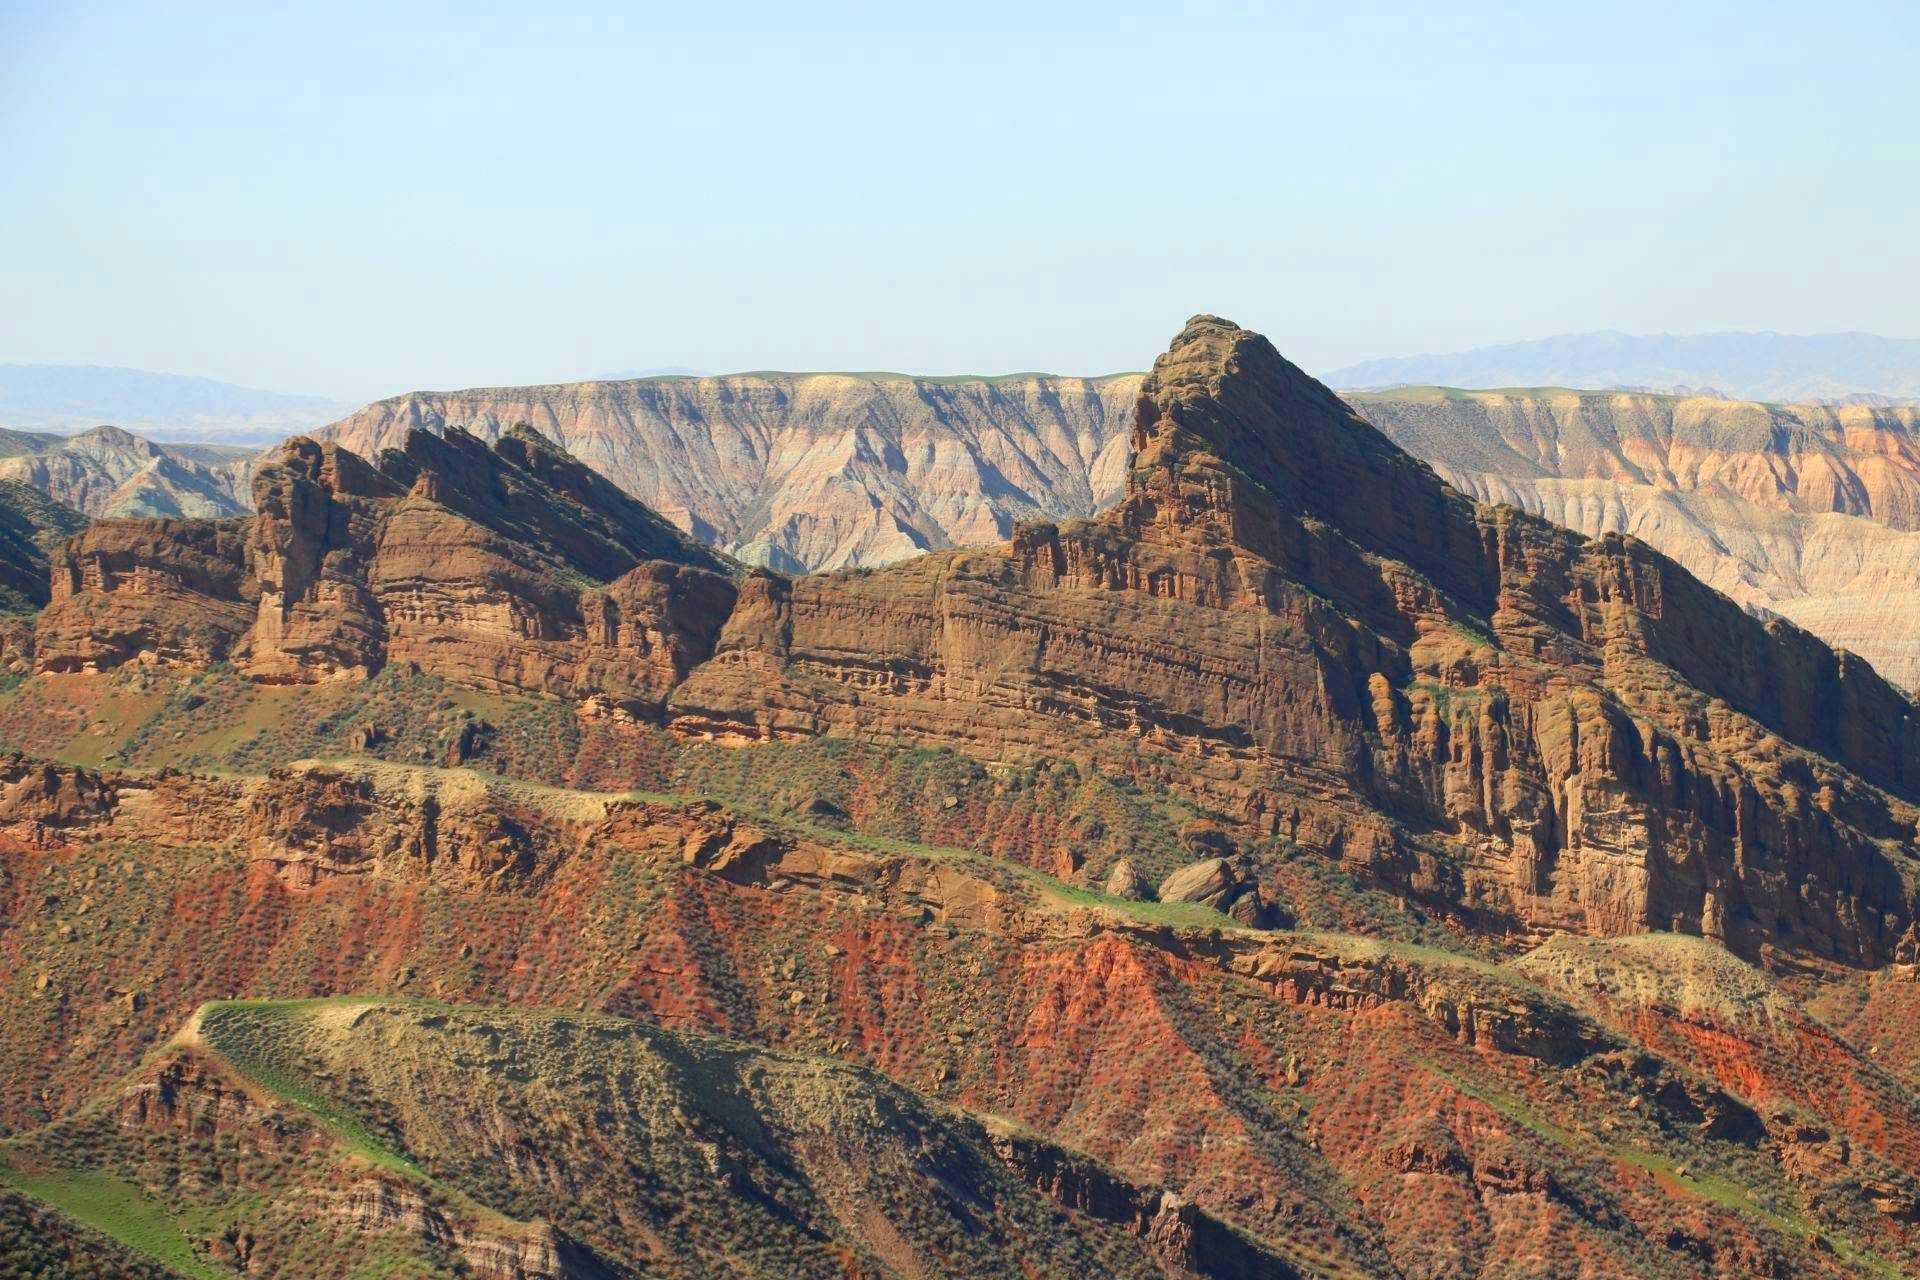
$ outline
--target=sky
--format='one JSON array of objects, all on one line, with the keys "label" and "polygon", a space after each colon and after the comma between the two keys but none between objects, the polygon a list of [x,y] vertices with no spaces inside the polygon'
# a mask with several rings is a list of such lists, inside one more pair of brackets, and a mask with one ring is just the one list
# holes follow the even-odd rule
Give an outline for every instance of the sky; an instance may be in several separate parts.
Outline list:
[{"label": "sky", "polygon": [[1261,331],[1306,368],[1582,331],[1856,330],[1920,338],[1920,148],[1910,71],[1920,50],[1920,7],[1906,0],[1785,7],[1756,2],[1605,5],[756,4],[527,6],[0,3],[0,361],[123,365],[358,401],[412,389],[552,381],[647,368],[1103,372],[1144,367],[1190,314],[1209,310]]}]

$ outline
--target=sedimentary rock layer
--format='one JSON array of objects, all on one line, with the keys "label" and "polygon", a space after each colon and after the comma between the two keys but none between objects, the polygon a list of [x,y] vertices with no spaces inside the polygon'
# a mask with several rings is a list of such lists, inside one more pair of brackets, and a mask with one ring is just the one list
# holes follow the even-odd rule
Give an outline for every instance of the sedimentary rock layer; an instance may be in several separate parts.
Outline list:
[{"label": "sedimentary rock layer", "polygon": [[400,660],[475,687],[555,694],[659,720],[683,737],[742,741],[829,733],[956,749],[1013,765],[1071,756],[1119,736],[1137,744],[1135,768],[1223,817],[1243,844],[1296,843],[1460,919],[1492,927],[1614,934],[1658,927],[1704,933],[1750,955],[1775,946],[1871,965],[1913,949],[1916,802],[1920,800],[1920,723],[1912,704],[1865,664],[1782,622],[1760,623],[1642,542],[1615,534],[1592,541],[1509,508],[1475,506],[1251,333],[1205,316],[1190,323],[1142,386],[1123,501],[1093,521],[1026,524],[999,550],[934,554],[878,571],[729,581],[719,563],[530,431],[510,431],[492,451],[464,432],[416,433],[376,471],[340,447],[302,443],[260,477],[260,515],[249,525],[100,526],[64,554],[38,640],[43,671],[225,657],[262,680],[353,678]]}]

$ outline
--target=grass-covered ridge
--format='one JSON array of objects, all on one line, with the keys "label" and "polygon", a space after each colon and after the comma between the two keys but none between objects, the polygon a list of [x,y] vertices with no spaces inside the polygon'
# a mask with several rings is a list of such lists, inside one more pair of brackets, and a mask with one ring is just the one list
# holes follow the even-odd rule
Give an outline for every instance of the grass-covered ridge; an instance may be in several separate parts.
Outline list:
[{"label": "grass-covered ridge", "polygon": [[[1125,1223],[1063,1212],[995,1152],[993,1131],[976,1118],[919,1097],[870,1069],[675,1032],[622,1018],[566,1010],[463,1006],[389,997],[209,1002],[145,1071],[179,1067],[246,1092],[248,1109],[221,1108],[213,1134],[131,1131],[102,1105],[7,1147],[8,1166],[37,1168],[7,1180],[182,1277],[234,1275],[238,1259],[221,1254],[220,1240],[245,1239],[253,1271],[306,1276],[456,1276],[515,1241],[540,1240],[580,1275],[652,1276],[655,1261],[674,1260],[666,1273],[838,1278],[851,1266],[875,1275],[912,1257],[942,1260],[942,1273],[1016,1277],[1030,1272],[1151,1277],[1161,1273]],[[452,1224],[423,1234],[405,1220],[354,1236],[324,1231],[326,1253],[313,1254],[302,1237],[331,1204],[363,1204],[374,1186]],[[306,1204],[305,1219],[282,1212],[297,1197]],[[207,1174],[235,1155],[248,1166]]]}]

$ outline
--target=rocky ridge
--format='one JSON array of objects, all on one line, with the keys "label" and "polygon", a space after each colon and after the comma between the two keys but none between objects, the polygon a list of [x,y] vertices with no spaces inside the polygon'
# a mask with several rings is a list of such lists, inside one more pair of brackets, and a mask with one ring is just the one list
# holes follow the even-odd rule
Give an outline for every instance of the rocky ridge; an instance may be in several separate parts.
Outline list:
[{"label": "rocky ridge", "polygon": [[365,677],[390,662],[410,662],[475,683],[556,692],[591,692],[640,703],[658,700],[699,656],[732,602],[734,565],[690,539],[531,432],[510,432],[490,449],[464,432],[417,434],[374,466],[345,450],[296,437],[255,477],[255,516],[240,521],[106,521],[60,550],[52,570],[52,601],[38,623],[37,662],[42,671],[97,670],[134,662],[202,667],[226,660],[260,681],[302,681]]},{"label": "rocky ridge", "polygon": [[[1121,496],[1137,374],[1090,380],[1025,377],[944,380],[875,375],[741,375],[415,394],[372,405],[322,433],[365,456],[402,443],[408,430],[461,426],[490,439],[516,420],[527,421],[684,528],[748,561],[788,573],[883,564],[937,549],[1004,540],[1019,520],[1087,517]],[[1901,601],[1920,597],[1920,537],[1914,536],[1920,477],[1915,408],[1764,404],[1712,398],[1537,388],[1484,393],[1413,387],[1347,397],[1369,421],[1476,500],[1511,503],[1587,534],[1632,532],[1745,606],[1789,617],[1909,688],[1920,686],[1920,655]]]},{"label": "rocky ridge", "polygon": [[[1653,927],[1705,932],[1744,952],[1779,943],[1875,963],[1910,943],[1917,719],[1912,704],[1865,665],[1788,626],[1760,624],[1640,542],[1615,536],[1591,542],[1510,509],[1475,507],[1253,335],[1203,316],[1185,330],[1144,386],[1126,499],[1092,522],[1023,526],[1006,552],[935,555],[872,574],[749,581],[710,661],[668,699],[669,723],[682,735],[747,739],[828,732],[949,746],[1009,762],[1067,753],[1088,729],[1133,736],[1146,769],[1174,779],[1249,829],[1329,853],[1423,900],[1520,924],[1610,933]],[[1832,874],[1844,900],[1808,912]],[[1815,817],[1797,796],[1822,795]]]},{"label": "rocky ridge", "polygon": [[[63,548],[31,678],[0,694],[0,728],[53,759],[0,756],[0,974],[0,1125],[25,1131],[0,1154],[24,1178],[62,1160],[147,1185],[207,1256],[273,1275],[293,1232],[263,1187],[299,1153],[183,1143],[178,1128],[103,1130],[88,1104],[208,997],[385,993],[435,1001],[281,1007],[225,1043],[351,1120],[356,1157],[313,1164],[344,1269],[374,1237],[438,1266],[554,1273],[569,1240],[615,1273],[699,1274],[723,1254],[749,1275],[1018,1274],[1000,1242],[1082,1259],[1051,1270],[1187,1277],[1225,1259],[1243,1273],[1372,1276],[1898,1274],[1920,1263],[1920,1112],[1910,1039],[1920,798],[1914,705],[1865,665],[1779,620],[1760,621],[1632,537],[1589,538],[1465,497],[1244,329],[1195,316],[1140,387],[1123,499],[1096,519],[1023,523],[1005,545],[796,580],[727,563],[531,431],[415,433],[376,460],[301,440],[261,470],[254,518],[99,522]],[[410,1162],[442,1187],[361,1173],[370,1150]]]}]

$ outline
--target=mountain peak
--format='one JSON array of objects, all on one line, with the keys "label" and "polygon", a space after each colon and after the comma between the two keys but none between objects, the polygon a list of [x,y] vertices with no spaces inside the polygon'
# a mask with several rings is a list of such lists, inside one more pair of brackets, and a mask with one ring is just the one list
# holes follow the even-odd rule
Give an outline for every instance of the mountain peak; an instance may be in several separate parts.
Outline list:
[{"label": "mountain peak", "polygon": [[1419,466],[1323,384],[1284,357],[1266,338],[1219,317],[1202,314],[1189,320],[1143,382],[1134,442],[1137,453],[1147,454],[1159,439],[1182,433],[1189,438],[1181,447],[1189,449],[1199,445],[1282,497],[1306,478],[1317,489],[1320,470],[1333,463],[1335,454],[1381,455]]},{"label": "mountain peak", "polygon": [[1189,320],[1143,382],[1133,437],[1134,461],[1128,480],[1128,501],[1115,517],[1143,529],[1152,524],[1184,531],[1177,540],[1188,541],[1199,526],[1213,527],[1202,541],[1221,541],[1270,556],[1275,554],[1276,524],[1283,514],[1307,515],[1339,528],[1358,546],[1411,564],[1452,589],[1476,595],[1481,585],[1462,568],[1476,558],[1457,543],[1471,524],[1471,504],[1443,484],[1430,468],[1395,445],[1330,389],[1284,357],[1266,338],[1216,316],[1201,314]]}]

